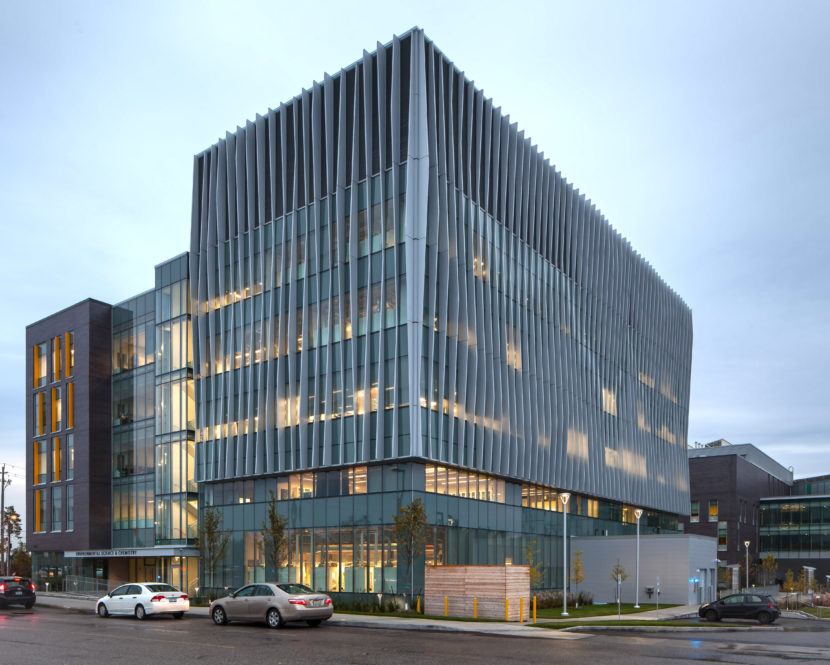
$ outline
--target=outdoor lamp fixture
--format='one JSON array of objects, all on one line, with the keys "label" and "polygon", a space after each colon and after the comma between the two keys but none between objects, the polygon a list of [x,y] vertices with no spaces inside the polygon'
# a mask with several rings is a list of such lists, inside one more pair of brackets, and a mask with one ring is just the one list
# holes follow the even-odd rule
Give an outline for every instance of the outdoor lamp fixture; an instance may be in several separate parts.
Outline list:
[{"label": "outdoor lamp fixture", "polygon": [[559,494],[559,499],[561,500],[563,508],[563,610],[560,616],[569,616],[567,609],[567,593],[568,571],[567,548],[567,505],[571,495],[568,491]]},{"label": "outdoor lamp fixture", "polygon": [[636,579],[635,600],[635,608],[639,608],[639,584],[640,550],[640,519],[644,511],[638,507],[634,512],[637,521],[636,542],[636,574],[635,581]]},{"label": "outdoor lamp fixture", "polygon": [[750,588],[749,587],[749,574],[748,553],[748,549],[750,545],[750,540],[744,541],[744,545],[746,549],[746,561],[745,565],[746,571],[746,589]]}]

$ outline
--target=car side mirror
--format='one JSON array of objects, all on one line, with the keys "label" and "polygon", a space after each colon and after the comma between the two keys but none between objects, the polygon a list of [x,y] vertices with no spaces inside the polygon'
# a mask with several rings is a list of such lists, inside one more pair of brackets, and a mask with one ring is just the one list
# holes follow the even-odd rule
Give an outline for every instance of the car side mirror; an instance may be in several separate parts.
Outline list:
[{"label": "car side mirror", "polygon": [[113,593],[115,592],[109,592],[108,595],[108,597],[113,597]]}]

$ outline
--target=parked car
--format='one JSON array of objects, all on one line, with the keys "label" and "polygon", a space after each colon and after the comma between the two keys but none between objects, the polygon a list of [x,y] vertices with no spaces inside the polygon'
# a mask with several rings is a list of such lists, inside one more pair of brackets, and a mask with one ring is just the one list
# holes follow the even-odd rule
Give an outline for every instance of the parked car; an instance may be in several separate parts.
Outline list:
[{"label": "parked car", "polygon": [[28,579],[16,576],[9,577],[0,577],[0,607],[3,607],[14,604],[22,605],[26,608],[30,608],[36,603],[36,586]]},{"label": "parked car", "polygon": [[190,607],[188,596],[171,585],[160,583],[145,583],[124,584],[118,587],[97,601],[96,606],[97,612],[100,617],[104,618],[110,615],[133,615],[141,621],[150,615],[163,614],[170,614],[177,619],[181,619]]},{"label": "parked car", "polygon": [[213,601],[210,607],[210,615],[216,625],[222,625],[232,621],[262,621],[272,628],[279,628],[287,622],[305,621],[309,626],[318,626],[333,615],[333,600],[325,593],[316,592],[305,585],[294,583],[260,583],[244,586],[229,595]]},{"label": "parked car", "polygon": [[780,610],[770,596],[762,594],[746,593],[740,593],[726,596],[716,601],[702,605],[699,609],[699,616],[705,618],[709,621],[719,621],[724,618],[754,619],[763,624],[770,624],[780,616]]}]

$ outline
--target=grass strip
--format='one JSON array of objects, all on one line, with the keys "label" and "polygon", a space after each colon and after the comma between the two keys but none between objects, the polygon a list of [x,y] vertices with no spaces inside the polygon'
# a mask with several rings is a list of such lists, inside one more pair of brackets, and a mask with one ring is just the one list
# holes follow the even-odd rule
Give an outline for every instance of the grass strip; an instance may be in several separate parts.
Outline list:
[{"label": "grass strip", "polygon": [[580,627],[589,630],[598,626],[602,627],[633,626],[648,628],[655,627],[680,627],[713,628],[711,629],[723,628],[723,626],[715,623],[700,623],[684,621],[663,621],[651,620],[647,621],[639,620],[610,620],[608,621],[592,621],[588,623],[577,621],[551,623],[547,622],[539,622],[535,624],[529,624],[535,627],[550,629],[560,629]]}]

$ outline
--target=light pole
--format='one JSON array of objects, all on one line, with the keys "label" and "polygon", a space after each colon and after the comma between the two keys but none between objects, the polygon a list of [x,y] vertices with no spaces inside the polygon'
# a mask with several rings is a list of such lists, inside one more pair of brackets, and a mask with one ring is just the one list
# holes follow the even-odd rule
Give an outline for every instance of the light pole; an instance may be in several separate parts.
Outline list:
[{"label": "light pole", "polygon": [[640,547],[640,519],[643,513],[643,509],[637,508],[634,512],[637,521],[636,542],[636,571],[635,582],[636,586],[635,591],[635,608],[639,608],[639,581]]},{"label": "light pole", "polygon": [[750,544],[750,540],[745,540],[744,543],[746,554],[745,564],[746,570],[746,589],[750,588],[749,587],[749,570],[748,555],[748,551]]},{"label": "light pole", "polygon": [[569,616],[567,609],[567,591],[568,571],[567,548],[567,505],[571,495],[568,491],[559,494],[559,499],[561,500],[563,508],[563,610],[560,616]]}]

